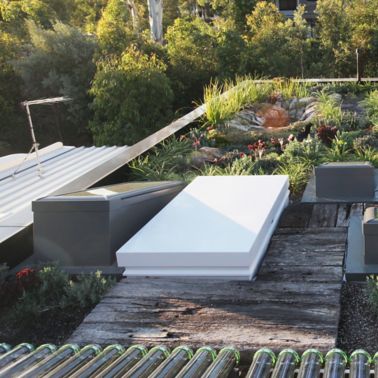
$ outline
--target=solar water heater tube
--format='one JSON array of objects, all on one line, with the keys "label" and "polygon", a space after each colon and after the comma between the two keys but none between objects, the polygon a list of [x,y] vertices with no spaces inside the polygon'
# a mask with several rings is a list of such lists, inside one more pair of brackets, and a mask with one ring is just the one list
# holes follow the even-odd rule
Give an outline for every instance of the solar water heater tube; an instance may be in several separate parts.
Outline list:
[{"label": "solar water heater tube", "polygon": [[208,368],[216,359],[217,355],[214,349],[210,347],[206,346],[198,349],[194,356],[188,363],[180,372],[175,378],[200,378],[205,372]]},{"label": "solar water heater tube", "polygon": [[272,374],[272,378],[290,378],[294,377],[295,370],[300,361],[300,357],[294,350],[290,349],[283,349],[279,354]]},{"label": "solar water heater tube", "polygon": [[50,356],[33,366],[29,369],[22,373],[18,378],[34,378],[43,376],[58,366],[62,362],[73,355],[74,355],[80,351],[79,345],[75,344],[66,344],[60,348]]},{"label": "solar water heater tube", "polygon": [[15,361],[21,357],[25,354],[32,352],[34,350],[34,346],[32,344],[24,343],[23,343],[18,345],[3,355],[0,356],[0,369],[6,366]]},{"label": "solar water heater tube", "polygon": [[269,377],[276,360],[276,356],[271,350],[267,348],[263,348],[258,350],[254,355],[251,365],[247,373],[246,378],[265,378]]},{"label": "solar water heater tube", "polygon": [[98,374],[98,378],[120,378],[141,360],[149,351],[142,345],[134,345],[129,347],[126,352],[114,361],[101,372]]},{"label": "solar water heater tube", "polygon": [[36,349],[32,352],[22,357],[16,361],[12,364],[8,365],[7,367],[0,370],[0,378],[19,377],[23,371],[34,365],[52,353],[56,351],[56,346],[52,344],[43,344]]},{"label": "solar water heater tube", "polygon": [[193,356],[193,352],[192,349],[186,346],[179,346],[173,350],[170,356],[148,377],[151,378],[176,378],[181,369],[182,369]]},{"label": "solar water heater tube", "polygon": [[231,372],[236,365],[240,362],[240,355],[237,349],[231,347],[226,347],[221,350],[218,355],[215,361],[211,364],[202,377],[203,378],[224,378],[228,377]]},{"label": "solar water heater tube", "polygon": [[336,348],[331,350],[326,354],[325,359],[325,364],[323,378],[343,378],[345,373],[346,366],[348,362],[348,358],[346,354],[341,350]]},{"label": "solar water heater tube", "polygon": [[323,365],[324,359],[322,354],[316,349],[308,349],[303,353],[301,358],[301,362],[297,378],[318,378],[320,375],[320,371]]},{"label": "solar water heater tube", "polygon": [[66,378],[71,377],[72,374],[86,364],[90,360],[100,353],[102,349],[99,345],[95,344],[91,344],[82,348],[79,353],[69,358],[68,360],[46,375],[45,374],[44,378]]},{"label": "solar water heater tube", "polygon": [[162,346],[157,346],[152,348],[147,355],[132,368],[129,372],[126,373],[121,377],[126,378],[147,378],[165,359],[169,357],[169,351],[166,347]]},{"label": "solar water heater tube", "polygon": [[350,368],[349,377],[352,378],[369,378],[370,374],[371,356],[365,351],[361,349],[357,350],[355,350],[350,356]]}]

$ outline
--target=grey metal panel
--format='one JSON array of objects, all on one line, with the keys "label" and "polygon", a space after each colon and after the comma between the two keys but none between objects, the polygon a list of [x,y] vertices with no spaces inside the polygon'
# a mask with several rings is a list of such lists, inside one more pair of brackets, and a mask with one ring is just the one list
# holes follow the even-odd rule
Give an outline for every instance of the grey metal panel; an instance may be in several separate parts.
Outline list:
[{"label": "grey metal panel", "polygon": [[319,197],[316,195],[315,184],[315,177],[313,174],[310,178],[307,184],[301,200],[302,203],[309,203],[313,204],[320,203],[338,203],[342,204],[365,203],[378,203],[378,169],[374,169],[375,192],[374,197],[367,198],[367,197],[343,198],[344,197],[336,198],[329,198]]},{"label": "grey metal panel", "polygon": [[[53,201],[49,197],[33,202],[34,220],[34,253],[36,261],[56,261],[65,266],[83,266],[110,265],[114,262],[116,250],[130,238],[184,188],[185,184],[181,182],[156,184],[153,189],[147,182],[147,190],[142,189],[138,195],[133,189],[133,196],[127,196],[127,192],[108,198],[100,197],[100,201],[95,196],[93,201],[88,201],[88,197],[82,197],[78,192],[76,197],[69,196],[53,197]],[[95,211],[97,216],[92,216]]]}]

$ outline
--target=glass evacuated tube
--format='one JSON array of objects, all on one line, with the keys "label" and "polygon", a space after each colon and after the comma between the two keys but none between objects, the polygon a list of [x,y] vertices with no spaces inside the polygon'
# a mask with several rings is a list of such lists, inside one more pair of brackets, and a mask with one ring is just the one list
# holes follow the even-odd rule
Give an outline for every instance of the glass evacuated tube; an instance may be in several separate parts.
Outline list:
[{"label": "glass evacuated tube", "polygon": [[0,369],[6,366],[15,361],[24,355],[24,354],[32,352],[34,350],[34,346],[32,344],[24,343],[23,343],[18,345],[3,355],[0,356]]},{"label": "glass evacuated tube", "polygon": [[170,356],[148,377],[151,378],[175,378],[180,371],[193,356],[193,350],[186,346],[179,346],[173,350]]},{"label": "glass evacuated tube", "polygon": [[331,350],[326,354],[325,359],[325,364],[323,378],[343,378],[345,373],[346,366],[348,361],[347,355],[341,350],[336,348]]},{"label": "glass evacuated tube", "polygon": [[247,373],[246,378],[267,378],[270,374],[273,367],[275,363],[276,357],[274,353],[268,348],[264,348],[258,350],[254,355],[251,365]]},{"label": "glass evacuated tube", "polygon": [[150,350],[148,354],[140,361],[129,371],[122,376],[124,378],[145,378],[149,376],[165,359],[169,357],[169,351],[166,347],[162,346],[156,346]]},{"label": "glass evacuated tube", "polygon": [[95,344],[91,344],[82,348],[79,353],[71,357],[65,362],[58,366],[53,370],[43,377],[46,378],[66,378],[71,377],[72,374],[79,369],[91,359],[100,353],[102,349],[99,345]]},{"label": "glass evacuated tube", "polygon": [[297,378],[318,378],[320,375],[320,371],[322,367],[324,361],[323,356],[317,349],[307,349],[302,355],[301,362]]},{"label": "glass evacuated tube", "polygon": [[114,361],[101,372],[96,376],[99,378],[118,378],[122,377],[122,375],[128,371],[140,361],[148,352],[146,348],[142,345],[134,345],[127,349],[127,350],[124,354]]},{"label": "glass evacuated tube", "polygon": [[11,377],[18,377],[21,373],[23,371],[36,364],[50,354],[56,351],[55,345],[51,344],[43,344],[36,349],[32,352],[22,357],[12,364],[1,370],[0,371],[0,378]]},{"label": "glass evacuated tube", "polygon": [[300,363],[300,358],[298,354],[294,350],[290,349],[283,349],[279,354],[272,374],[272,378],[292,378],[294,375],[296,367]]},{"label": "glass evacuated tube", "polygon": [[5,353],[11,350],[11,346],[9,344],[5,343],[0,343],[0,355]]},{"label": "glass evacuated tube", "polygon": [[217,355],[214,349],[210,347],[206,346],[198,349],[194,356],[184,368],[180,372],[175,378],[200,378],[208,368],[215,360]]},{"label": "glass evacuated tube", "polygon": [[231,347],[226,347],[221,350],[218,355],[215,361],[211,364],[202,377],[203,378],[223,378],[228,377],[231,372],[236,365],[240,362],[240,355],[238,351],[234,347],[230,346]]},{"label": "glass evacuated tube", "polygon": [[63,361],[75,354],[81,350],[77,344],[66,344],[57,350],[57,351],[47,358],[43,360],[20,375],[19,378],[35,378],[43,376],[55,368]]},{"label": "glass evacuated tube", "polygon": [[100,354],[83,366],[73,374],[70,376],[73,378],[88,378],[103,370],[106,366],[112,362],[122,354],[126,350],[122,346],[118,344],[113,344],[115,345],[110,345],[105,348]]},{"label": "glass evacuated tube", "polygon": [[361,349],[357,350],[356,350],[351,354],[350,359],[350,370],[349,377],[352,378],[368,378],[370,375],[371,356],[365,351]]}]

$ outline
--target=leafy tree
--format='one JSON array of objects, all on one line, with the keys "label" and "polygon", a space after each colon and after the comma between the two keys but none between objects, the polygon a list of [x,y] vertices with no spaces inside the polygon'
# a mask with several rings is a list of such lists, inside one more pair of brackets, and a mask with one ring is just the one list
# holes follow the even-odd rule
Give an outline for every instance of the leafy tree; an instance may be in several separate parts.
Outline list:
[{"label": "leafy tree", "polygon": [[324,51],[324,61],[326,64],[325,70],[329,76],[343,76],[351,72],[351,57],[349,51],[348,45],[351,38],[351,29],[348,17],[345,17],[346,4],[345,0],[318,0],[316,9],[317,15],[317,34],[318,34],[321,47]]},{"label": "leafy tree", "polygon": [[25,96],[29,98],[54,97],[64,95],[74,99],[68,106],[67,123],[65,129],[65,141],[76,144],[78,136],[83,136],[85,141],[87,123],[90,116],[88,107],[89,99],[87,92],[95,71],[95,66],[92,59],[96,46],[95,40],[91,37],[82,33],[77,29],[59,22],[54,25],[52,30],[43,30],[30,21],[27,23],[31,41],[31,45],[27,55],[17,62],[15,66],[23,79]]},{"label": "leafy tree", "polygon": [[165,125],[171,119],[173,94],[171,89],[170,82],[165,73],[166,65],[153,54],[147,55],[137,50],[135,46],[131,46],[124,52],[120,58],[114,58],[110,61],[101,64],[95,76],[91,90],[94,99],[93,104],[94,118],[90,125],[96,144],[130,144],[134,143]]},{"label": "leafy tree", "polygon": [[10,64],[11,60],[16,58],[18,52],[19,44],[18,40],[8,33],[0,32],[0,61],[0,143],[0,156],[7,153],[12,152],[11,147],[15,148],[24,146],[25,135],[22,128],[21,129],[23,120],[19,105],[21,98],[20,88],[21,80]]},{"label": "leafy tree", "polygon": [[217,41],[211,26],[201,19],[197,18],[193,20],[177,18],[172,26],[168,27],[166,35],[169,64],[169,76],[172,80],[175,96],[175,107],[188,106],[195,100],[199,99],[202,95],[203,86],[210,81],[211,77],[216,74],[217,64],[216,49]]}]

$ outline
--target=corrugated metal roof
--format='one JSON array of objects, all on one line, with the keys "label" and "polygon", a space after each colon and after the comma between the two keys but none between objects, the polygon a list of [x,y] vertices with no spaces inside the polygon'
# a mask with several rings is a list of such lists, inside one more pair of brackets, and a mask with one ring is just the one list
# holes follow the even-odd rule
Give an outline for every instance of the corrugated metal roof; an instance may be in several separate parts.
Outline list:
[{"label": "corrugated metal roof", "polygon": [[16,346],[12,349],[8,344],[0,344],[0,377],[73,377],[77,378],[108,377],[184,378],[195,377],[209,378],[228,377],[266,378],[271,377],[329,377],[374,377],[374,366],[377,370],[377,353],[373,358],[366,352],[362,350],[356,350],[349,356],[339,349],[332,349],[325,356],[316,349],[306,350],[301,356],[291,349],[285,349],[276,354],[268,348],[260,349],[250,356],[241,360],[239,352],[232,346],[226,347],[217,352],[209,346],[200,347],[196,352],[187,346],[179,346],[171,352],[166,346],[155,346],[149,350],[141,345],[136,345],[126,348],[118,344],[109,345],[103,349],[98,344],[91,344],[81,348],[76,344],[67,344],[59,348],[51,344],[45,344],[35,348],[30,344],[24,343]]},{"label": "corrugated metal roof", "polygon": [[25,162],[20,171],[14,176],[15,166],[0,171],[0,243],[20,231],[25,227],[31,224],[33,220],[31,205],[32,201],[51,194],[61,194],[85,189],[120,167],[128,161],[127,146],[117,147],[75,147],[62,145],[42,155],[41,160],[44,175],[38,176],[37,161],[35,157]]}]

